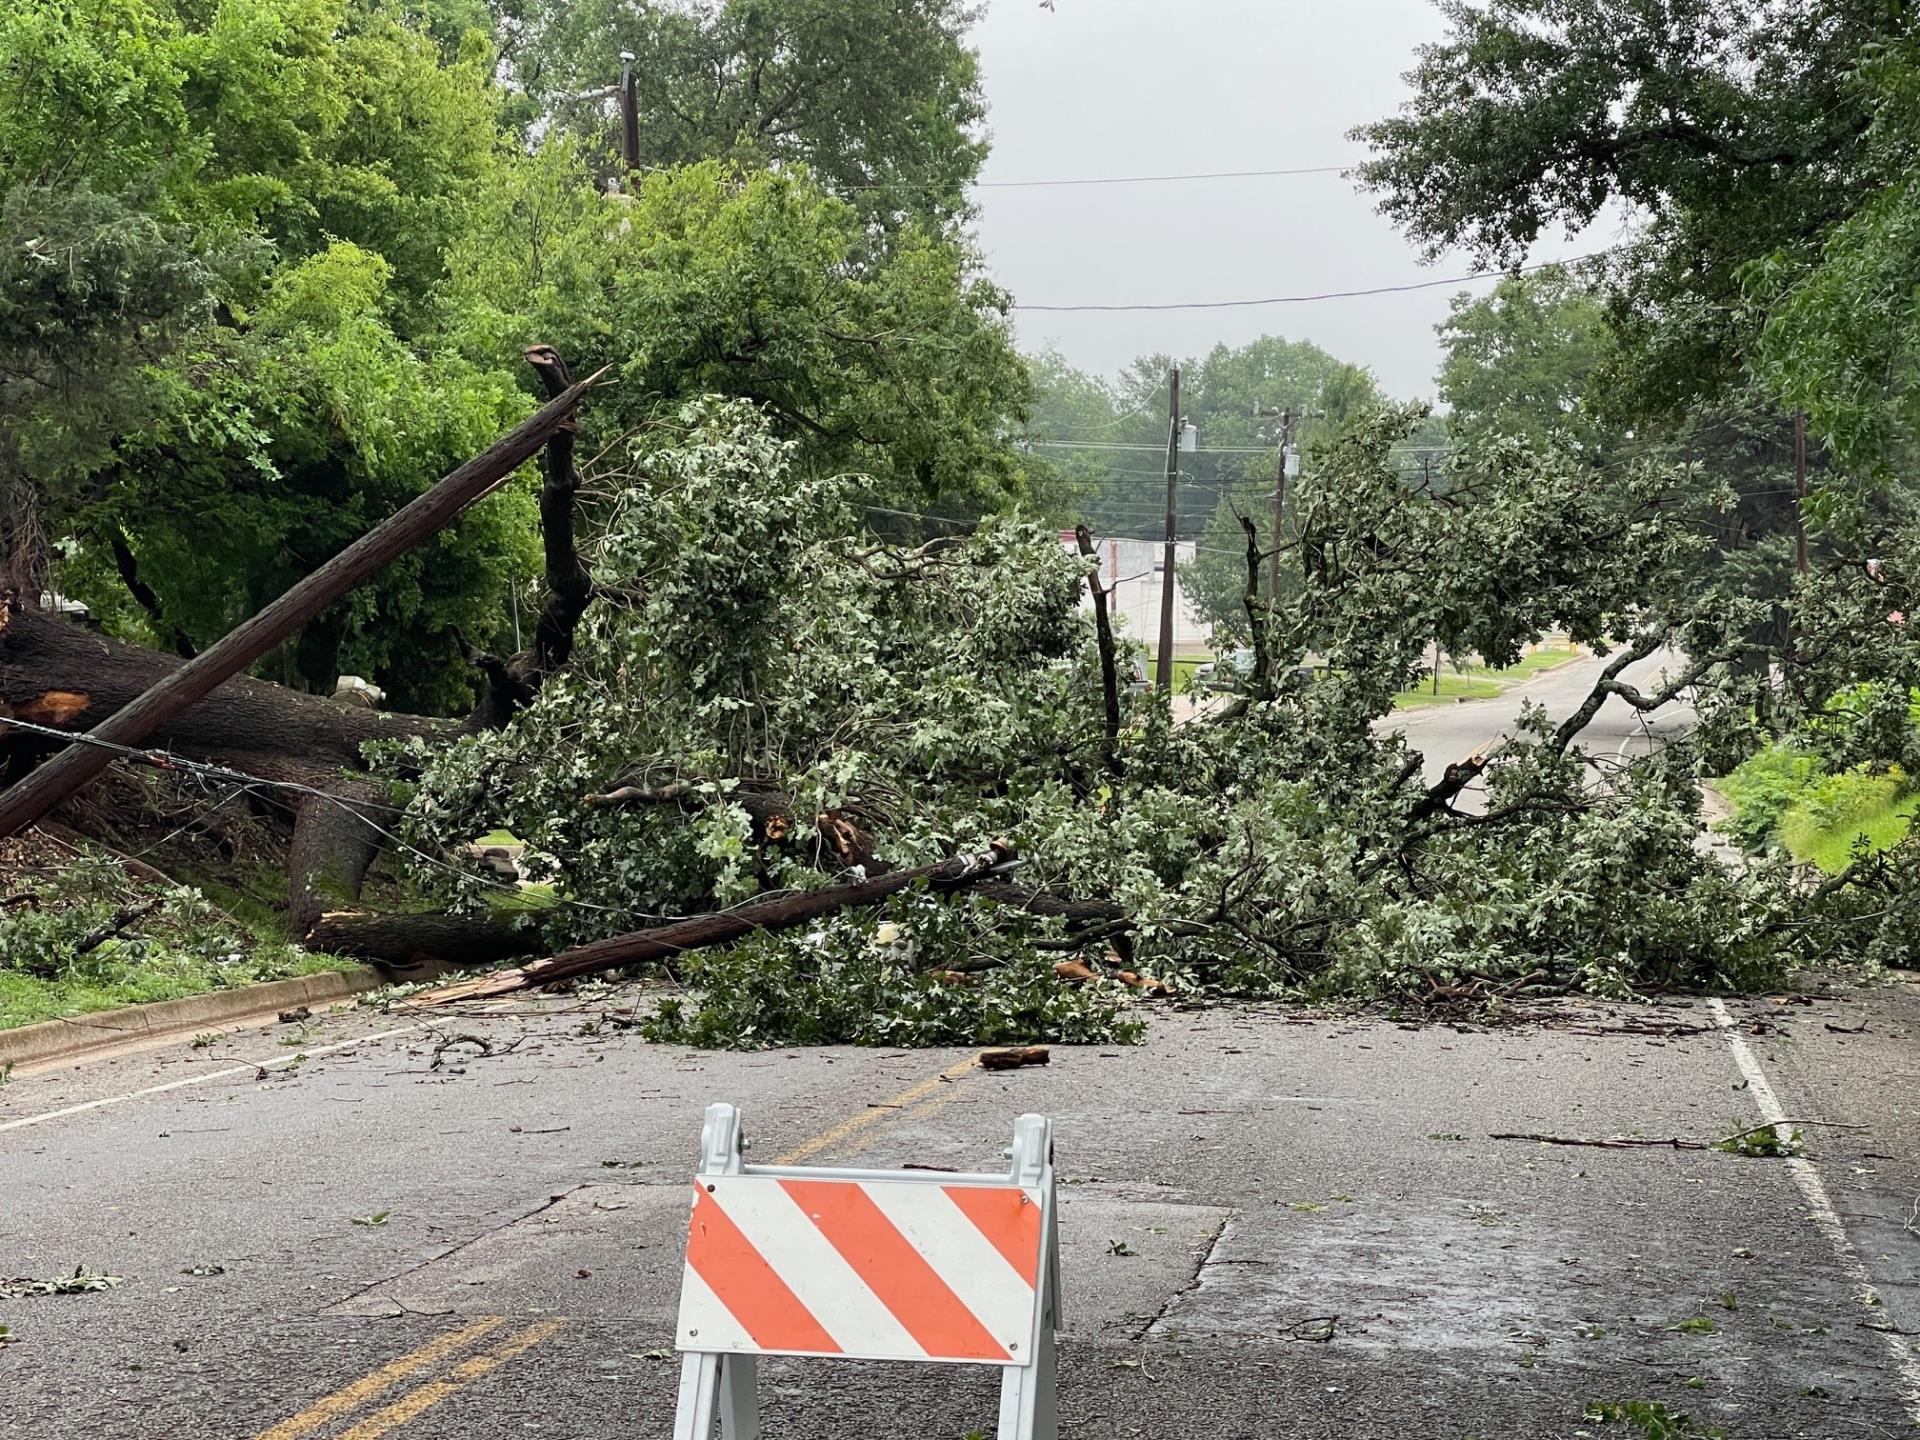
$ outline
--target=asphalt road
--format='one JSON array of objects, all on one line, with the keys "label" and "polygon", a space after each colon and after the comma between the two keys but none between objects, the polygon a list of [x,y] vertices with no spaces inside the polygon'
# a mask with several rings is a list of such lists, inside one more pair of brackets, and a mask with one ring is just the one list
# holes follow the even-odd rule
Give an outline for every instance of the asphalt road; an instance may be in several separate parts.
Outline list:
[{"label": "asphalt road", "polygon": [[[1492,748],[1510,732],[1524,702],[1542,707],[1555,722],[1567,717],[1584,701],[1610,659],[1586,655],[1538,674],[1497,698],[1425,706],[1395,713],[1380,724],[1383,729],[1400,731],[1425,757],[1423,775],[1429,785],[1439,780],[1448,763]],[[1609,697],[1577,743],[1603,761],[1644,753],[1660,736],[1681,730],[1691,723],[1692,709],[1678,700],[1646,717],[1618,697]],[[1677,653],[1664,650],[1628,668],[1621,678],[1647,692],[1657,689],[1664,675],[1678,673],[1684,661]]]},{"label": "asphalt road", "polygon": [[[1065,1277],[1063,1435],[1529,1440],[1624,1433],[1581,1418],[1589,1401],[1658,1400],[1747,1440],[1909,1435],[1919,1420],[1920,1117],[1912,1106],[1920,991],[1890,987],[1635,1009],[1581,1005],[1499,1031],[1254,1007],[1156,1008],[1143,1046],[1057,1050],[1050,1068],[989,1074],[962,1052],[817,1051],[722,1055],[649,1047],[620,1025],[620,993],[465,1016],[360,1011],[14,1077],[0,1089],[0,1276],[52,1278],[81,1266],[124,1278],[101,1293],[0,1298],[0,1434],[38,1440],[221,1436],[223,1440],[476,1440],[668,1436],[677,1366],[669,1351],[700,1114],[716,1098],[742,1105],[757,1160],[992,1169],[1022,1111],[1055,1117]],[[987,1372],[790,1361],[765,1367],[768,1436],[957,1439],[992,1429],[992,1378]],[[1710,1141],[1785,1115],[1801,1123],[1808,1155],[1793,1160],[1651,1144],[1598,1149],[1496,1135]],[[1498,731],[1498,706],[1408,716],[1427,746],[1466,752]],[[1550,705],[1585,688],[1567,669],[1529,687]]]},{"label": "asphalt road", "polygon": [[[777,1052],[739,1057],[661,1049],[592,1020],[605,1007],[482,1018],[345,1015],[295,1037],[289,1026],[15,1079],[0,1092],[0,1274],[50,1277],[83,1266],[125,1277],[110,1292],[0,1300],[18,1342],[0,1352],[0,1433],[25,1437],[321,1437],[666,1437],[676,1364],[667,1356],[700,1113],[716,1097],[742,1105],[758,1158],[990,1169],[1024,1110],[1056,1117],[1065,1261],[1064,1434],[1082,1436],[1573,1437],[1589,1400],[1658,1399],[1724,1426],[1735,1440],[1910,1434],[1916,1368],[1901,1332],[1920,1329],[1911,1210],[1920,1188],[1920,1122],[1910,1105],[1920,993],[1891,987],[1798,1005],[1759,1000],[1671,1009],[1573,1008],[1552,1022],[1495,1031],[1253,1008],[1161,1009],[1142,1047],[1057,1051],[1052,1067],[993,1075],[959,1052]],[[766,1376],[768,1435],[960,1437],[991,1427],[990,1377],[979,1372],[783,1361]],[[1774,1117],[1791,1116],[1864,1128],[1807,1127],[1810,1161],[1654,1147],[1598,1149],[1488,1138],[1501,1132],[1710,1140]]]}]

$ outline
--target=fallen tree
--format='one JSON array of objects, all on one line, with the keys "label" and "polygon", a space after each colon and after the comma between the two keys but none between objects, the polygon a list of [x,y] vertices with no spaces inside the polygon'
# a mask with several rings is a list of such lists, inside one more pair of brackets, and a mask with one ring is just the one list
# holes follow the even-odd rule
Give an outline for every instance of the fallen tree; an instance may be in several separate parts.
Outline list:
[{"label": "fallen tree", "polygon": [[[435,1001],[474,1000],[615,970],[668,966],[689,991],[664,1003],[650,1033],[695,1044],[1020,1042],[1123,1035],[1114,975],[1154,975],[1141,988],[1389,996],[1415,1004],[1576,989],[1604,995],[1773,981],[1813,941],[1852,954],[1877,920],[1862,897],[1884,867],[1814,898],[1859,901],[1838,929],[1768,866],[1738,874],[1700,852],[1693,753],[1683,742],[1632,763],[1582,750],[1584,727],[1608,704],[1650,714],[1689,694],[1708,729],[1751,710],[1751,674],[1724,663],[1747,645],[1754,614],[1701,579],[1689,477],[1639,470],[1599,483],[1578,460],[1504,441],[1460,454],[1443,500],[1403,485],[1390,459],[1413,417],[1391,412],[1356,423],[1304,484],[1288,554],[1301,573],[1277,604],[1245,591],[1264,664],[1251,693],[1214,716],[1175,726],[1163,700],[1118,693],[1128,640],[1080,606],[1093,563],[1049,529],[998,520],[938,543],[887,545],[856,538],[853,480],[792,472],[790,451],[751,407],[706,401],[615,449],[587,485],[549,464],[550,499],[587,488],[600,497],[592,529],[548,558],[565,647],[477,659],[498,704],[486,721],[371,737],[366,784],[384,785],[408,883],[429,913],[382,916],[332,907],[310,926],[309,945],[404,966],[548,957],[435,994]],[[1379,721],[1421,672],[1429,643],[1506,665],[1552,624],[1613,653],[1587,695],[1563,717],[1529,713],[1506,744],[1420,784],[1421,758]],[[1001,833],[1029,860],[1020,882],[924,888],[951,855]],[[544,908],[497,914],[504,881],[471,858],[474,838],[501,829],[517,837],[520,872],[544,888]],[[1248,537],[1247,576],[1269,560]]]},{"label": "fallen tree", "polygon": [[[88,733],[99,745],[68,747],[0,794],[0,838],[17,833],[75,793],[113,761],[105,745],[138,746],[295,633],[306,623],[385,566],[436,533],[499,484],[571,422],[573,411],[595,378],[556,393],[546,406],[326,562],[202,653],[175,666],[126,703],[101,717]],[[56,710],[66,709],[79,691],[57,691]]]},{"label": "fallen tree", "polygon": [[439,1004],[486,999],[657,961],[669,962],[692,951],[730,943],[750,934],[776,932],[840,910],[868,906],[918,885],[936,892],[949,892],[1006,872],[1016,858],[1010,846],[998,844],[988,850],[933,865],[752,902],[724,912],[699,916],[645,931],[613,937],[412,998],[410,1004]]},{"label": "fallen tree", "polygon": [[[368,746],[416,740],[446,741],[463,730],[504,725],[571,653],[573,633],[594,592],[574,540],[573,413],[599,375],[576,384],[551,346],[525,352],[550,396],[547,405],[203,653],[187,661],[121,642],[26,606],[18,593],[0,594],[0,718],[24,722],[0,734],[0,837],[17,831],[74,794],[127,747],[141,747],[221,767],[291,800],[288,929],[302,938],[318,919],[326,899],[357,897],[394,812],[356,772],[364,772]],[[536,623],[534,647],[505,660],[477,651],[470,657],[485,680],[479,702],[464,724],[424,717],[381,714],[248,678],[240,672],[378,569],[437,532],[542,448],[547,453],[541,501],[549,597]],[[44,731],[88,732],[95,744],[63,746]]]}]

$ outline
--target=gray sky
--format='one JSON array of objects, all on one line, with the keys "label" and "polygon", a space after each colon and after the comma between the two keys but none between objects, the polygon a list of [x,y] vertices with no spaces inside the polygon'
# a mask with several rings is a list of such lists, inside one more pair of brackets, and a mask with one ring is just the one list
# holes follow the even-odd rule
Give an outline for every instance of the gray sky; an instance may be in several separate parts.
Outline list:
[{"label": "gray sky", "polygon": [[[1053,13],[1031,0],[993,0],[975,35],[983,60],[994,150],[981,178],[987,182],[1344,165],[1364,156],[1345,132],[1398,108],[1415,47],[1444,33],[1431,0],[1059,0]],[[1020,302],[1062,304],[1225,300],[1367,288],[1465,275],[1474,267],[1461,256],[1425,268],[1410,245],[1341,174],[1163,184],[980,190],[980,236],[993,274]],[[1238,310],[1103,314],[1021,314],[1018,327],[1024,348],[1055,347],[1080,368],[1111,374],[1139,353],[1201,354],[1219,342],[1238,346],[1266,332],[1312,340],[1342,359],[1369,366],[1389,393],[1402,398],[1431,397],[1440,351],[1433,332],[1455,287],[1406,294]],[[1540,244],[1537,261],[1579,254],[1612,235]]]}]

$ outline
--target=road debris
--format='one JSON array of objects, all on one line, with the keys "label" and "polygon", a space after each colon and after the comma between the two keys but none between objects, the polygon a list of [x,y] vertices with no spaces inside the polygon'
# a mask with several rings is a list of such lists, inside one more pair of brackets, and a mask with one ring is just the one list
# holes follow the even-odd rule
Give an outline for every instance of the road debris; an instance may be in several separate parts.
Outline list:
[{"label": "road debris", "polygon": [[1048,1047],[1038,1046],[990,1050],[982,1052],[979,1057],[979,1064],[984,1069],[997,1071],[1014,1069],[1029,1066],[1050,1064],[1050,1051]]},{"label": "road debris", "polygon": [[19,1298],[47,1295],[65,1295],[100,1292],[119,1286],[124,1277],[89,1271],[81,1265],[71,1275],[45,1280],[28,1277],[16,1277],[0,1279],[0,1298]]}]

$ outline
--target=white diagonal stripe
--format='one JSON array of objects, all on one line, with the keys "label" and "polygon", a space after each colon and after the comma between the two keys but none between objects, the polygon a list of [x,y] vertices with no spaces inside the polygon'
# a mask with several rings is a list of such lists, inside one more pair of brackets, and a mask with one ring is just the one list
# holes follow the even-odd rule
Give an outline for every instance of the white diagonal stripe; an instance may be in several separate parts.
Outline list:
[{"label": "white diagonal stripe", "polygon": [[704,1182],[713,1186],[711,1195],[757,1251],[848,1356],[860,1358],[925,1359],[926,1352],[847,1263],[800,1206],[776,1179],[755,1177],[717,1177]]},{"label": "white diagonal stripe", "polygon": [[758,1348],[750,1336],[691,1265],[685,1264],[682,1293],[676,1333],[676,1349],[731,1353],[757,1352]]},{"label": "white diagonal stripe", "polygon": [[863,1187],[879,1208],[1001,1346],[1009,1346],[1011,1358],[1024,1364],[1032,1347],[1036,1291],[938,1185],[915,1183],[872,1183]]}]

